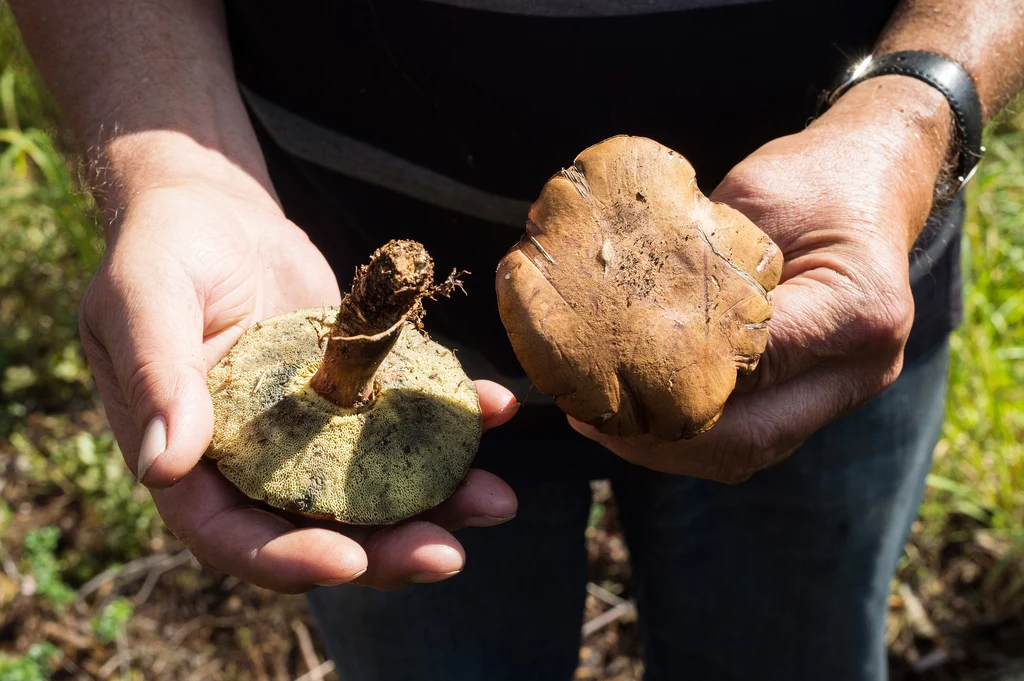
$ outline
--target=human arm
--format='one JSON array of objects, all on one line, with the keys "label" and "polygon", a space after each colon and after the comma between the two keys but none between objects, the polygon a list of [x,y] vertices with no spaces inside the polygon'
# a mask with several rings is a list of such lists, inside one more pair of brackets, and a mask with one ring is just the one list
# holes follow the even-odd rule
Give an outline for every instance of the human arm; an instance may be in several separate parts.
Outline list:
[{"label": "human arm", "polygon": [[[462,546],[446,531],[465,524],[493,524],[514,514],[515,498],[508,486],[489,474],[475,470],[447,503],[425,518],[388,531],[308,525],[245,499],[202,457],[212,433],[212,409],[204,375],[248,327],[266,317],[301,308],[338,303],[340,294],[332,269],[302,231],[283,215],[234,80],[221,3],[207,0],[86,0],[68,3],[55,0],[16,0],[12,5],[29,48],[57,98],[84,153],[95,195],[106,217],[106,255],[81,307],[81,335],[111,424],[130,468],[142,477],[170,529],[205,563],[255,583],[284,591],[304,590],[316,583],[352,580],[387,589],[415,578],[435,581],[463,566]],[[498,414],[513,398],[496,384],[478,384],[486,425],[497,425],[510,414]]]},{"label": "human arm", "polygon": [[[687,442],[655,446],[606,437],[579,423],[574,426],[629,460],[664,471],[735,482],[790,455],[812,432],[883,391],[899,374],[913,316],[907,254],[932,209],[936,180],[947,166],[953,120],[944,96],[927,84],[905,76],[881,76],[855,85],[805,131],[769,142],[735,167],[711,196],[740,210],[773,238],[787,257],[781,285],[776,289],[769,344],[754,375],[744,377],[714,429]],[[1024,6],[1009,0],[984,0],[972,3],[929,0],[902,3],[877,43],[876,55],[899,50],[929,50],[961,62],[977,85],[987,120],[1015,94],[1024,80]]]}]

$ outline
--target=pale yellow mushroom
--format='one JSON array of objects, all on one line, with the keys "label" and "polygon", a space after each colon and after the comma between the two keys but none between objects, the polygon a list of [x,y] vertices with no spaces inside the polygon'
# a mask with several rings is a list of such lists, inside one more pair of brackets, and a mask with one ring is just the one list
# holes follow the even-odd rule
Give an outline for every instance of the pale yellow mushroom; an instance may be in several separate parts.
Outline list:
[{"label": "pale yellow mushroom", "polygon": [[434,287],[432,262],[418,243],[397,241],[378,249],[368,266],[359,268],[351,291],[339,308],[301,310],[266,320],[249,329],[207,377],[215,412],[214,438],[206,454],[215,461],[222,474],[246,494],[276,507],[353,524],[388,524],[404,519],[438,505],[457,488],[477,451],[481,434],[481,416],[476,389],[451,351],[425,337],[418,329],[424,296],[448,292],[457,282],[453,277],[440,287]]}]

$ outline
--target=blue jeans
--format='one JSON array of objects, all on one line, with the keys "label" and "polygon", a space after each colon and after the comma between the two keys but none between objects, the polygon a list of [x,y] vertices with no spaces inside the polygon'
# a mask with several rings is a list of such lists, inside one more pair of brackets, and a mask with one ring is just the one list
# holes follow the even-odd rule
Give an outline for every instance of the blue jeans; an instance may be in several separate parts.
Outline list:
[{"label": "blue jeans", "polygon": [[[648,680],[877,681],[887,678],[883,635],[890,581],[920,500],[943,417],[949,345],[942,343],[908,362],[896,383],[866,406],[819,431],[787,461],[735,487],[662,474],[615,460],[609,472],[631,554]],[[518,516],[503,527],[460,531],[468,561],[464,573],[446,582],[387,593],[352,587],[320,588],[308,598],[341,678],[347,681],[568,681],[576,668],[585,583],[584,531],[591,499],[587,479],[511,479],[521,502]],[[587,447],[586,443],[568,436],[530,445],[554,458],[566,447]],[[483,445],[501,453],[503,442],[497,431]]]}]

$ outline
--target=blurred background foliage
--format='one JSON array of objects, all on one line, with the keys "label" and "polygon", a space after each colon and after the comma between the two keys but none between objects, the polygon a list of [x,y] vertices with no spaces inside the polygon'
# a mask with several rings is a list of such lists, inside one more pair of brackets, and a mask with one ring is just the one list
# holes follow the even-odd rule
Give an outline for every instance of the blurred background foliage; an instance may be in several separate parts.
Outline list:
[{"label": "blurred background foliage", "polygon": [[[77,336],[76,308],[104,250],[94,204],[82,189],[70,143],[59,126],[59,114],[21,46],[7,6],[0,0],[0,565],[0,681],[60,678],[183,678],[210,664],[191,652],[180,668],[168,661],[152,674],[139,672],[143,653],[124,653],[125,641],[155,636],[159,652],[161,627],[141,630],[158,598],[196,600],[184,615],[162,603],[159,617],[219,618],[279,606],[297,633],[305,620],[300,605],[200,571],[164,531],[146,492],[130,476],[105,422]],[[964,234],[965,324],[954,336],[948,416],[924,504],[894,584],[888,636],[894,678],[984,678],[1024,654],[1024,368],[1024,109],[1018,101],[986,133],[987,154],[969,192],[969,215]],[[238,659],[239,678],[267,678],[283,669],[307,671],[313,664],[299,637],[284,644],[268,634],[254,649],[254,637],[264,636],[240,615],[236,632],[224,639],[212,623],[199,647],[214,645],[222,663],[215,678],[231,678],[228,647]],[[629,596],[627,555],[616,531],[614,501],[598,489],[590,531],[592,578],[613,593]],[[629,619],[585,641],[584,652],[601,660],[590,672],[582,666],[578,678],[633,679],[640,671]],[[162,564],[173,577],[156,595],[149,579]],[[132,599],[119,594],[135,579],[147,580]],[[61,622],[59,631],[45,623]]]},{"label": "blurred background foliage", "polygon": [[55,105],[30,62],[5,2],[0,0],[0,681],[43,681],[51,679],[295,679],[319,666],[318,679],[332,679],[300,601],[270,594],[201,568],[163,527],[146,490],[134,481],[107,426],[78,337],[77,307],[104,252],[98,212],[82,182],[81,169]]}]

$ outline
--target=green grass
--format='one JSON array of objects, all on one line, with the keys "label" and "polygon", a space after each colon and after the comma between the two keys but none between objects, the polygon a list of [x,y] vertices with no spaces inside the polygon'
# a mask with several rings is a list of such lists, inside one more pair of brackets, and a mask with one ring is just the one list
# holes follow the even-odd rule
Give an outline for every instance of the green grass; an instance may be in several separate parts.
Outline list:
[{"label": "green grass", "polygon": [[969,195],[969,210],[963,243],[963,257],[965,321],[951,339],[952,359],[947,416],[930,483],[932,491],[921,515],[938,531],[951,508],[987,523],[1001,533],[1024,539],[1024,328],[1024,234],[1021,223],[1024,212],[1024,117],[1011,111],[987,134],[987,153]]},{"label": "green grass", "polygon": [[[42,528],[24,534],[17,550],[0,541],[0,556],[9,552],[23,557],[27,571],[35,576],[37,596],[54,604],[66,603],[72,595],[64,581],[81,582],[110,565],[145,554],[158,519],[147,492],[136,485],[97,409],[98,400],[77,334],[77,309],[90,277],[102,258],[102,241],[97,222],[97,212],[88,194],[83,191],[58,148],[67,144],[58,133],[59,114],[21,46],[6,6],[0,1],[0,165],[0,475],[16,473],[18,486],[34,497],[49,502],[62,495],[77,505],[78,526],[72,537],[59,540],[57,528]],[[0,539],[5,539],[7,522],[0,522]]]},{"label": "green grass", "polygon": [[88,197],[79,191],[54,141],[58,114],[16,37],[9,13],[0,7],[0,110],[0,286],[0,370],[0,437],[9,434],[14,424],[26,411],[59,407],[73,401],[91,399],[89,374],[76,339],[75,311],[91,272],[97,267],[102,252],[93,207]]},{"label": "green grass", "polygon": [[50,681],[55,661],[60,659],[61,653],[56,647],[48,643],[41,643],[31,645],[25,655],[17,656],[10,656],[0,652],[0,681]]},{"label": "green grass", "polygon": [[1021,228],[1024,211],[1024,97],[1020,98],[986,131],[986,154],[968,194],[969,206],[963,238],[964,324],[951,338],[951,367],[946,419],[916,531],[901,570],[903,577],[912,573],[921,593],[931,592],[941,601],[952,602],[956,588],[938,574],[950,566],[949,546],[965,547],[987,537],[996,541],[996,551],[957,550],[979,561],[981,586],[962,588],[971,604],[963,607],[987,622],[996,622],[1024,608],[1024,232]]}]

